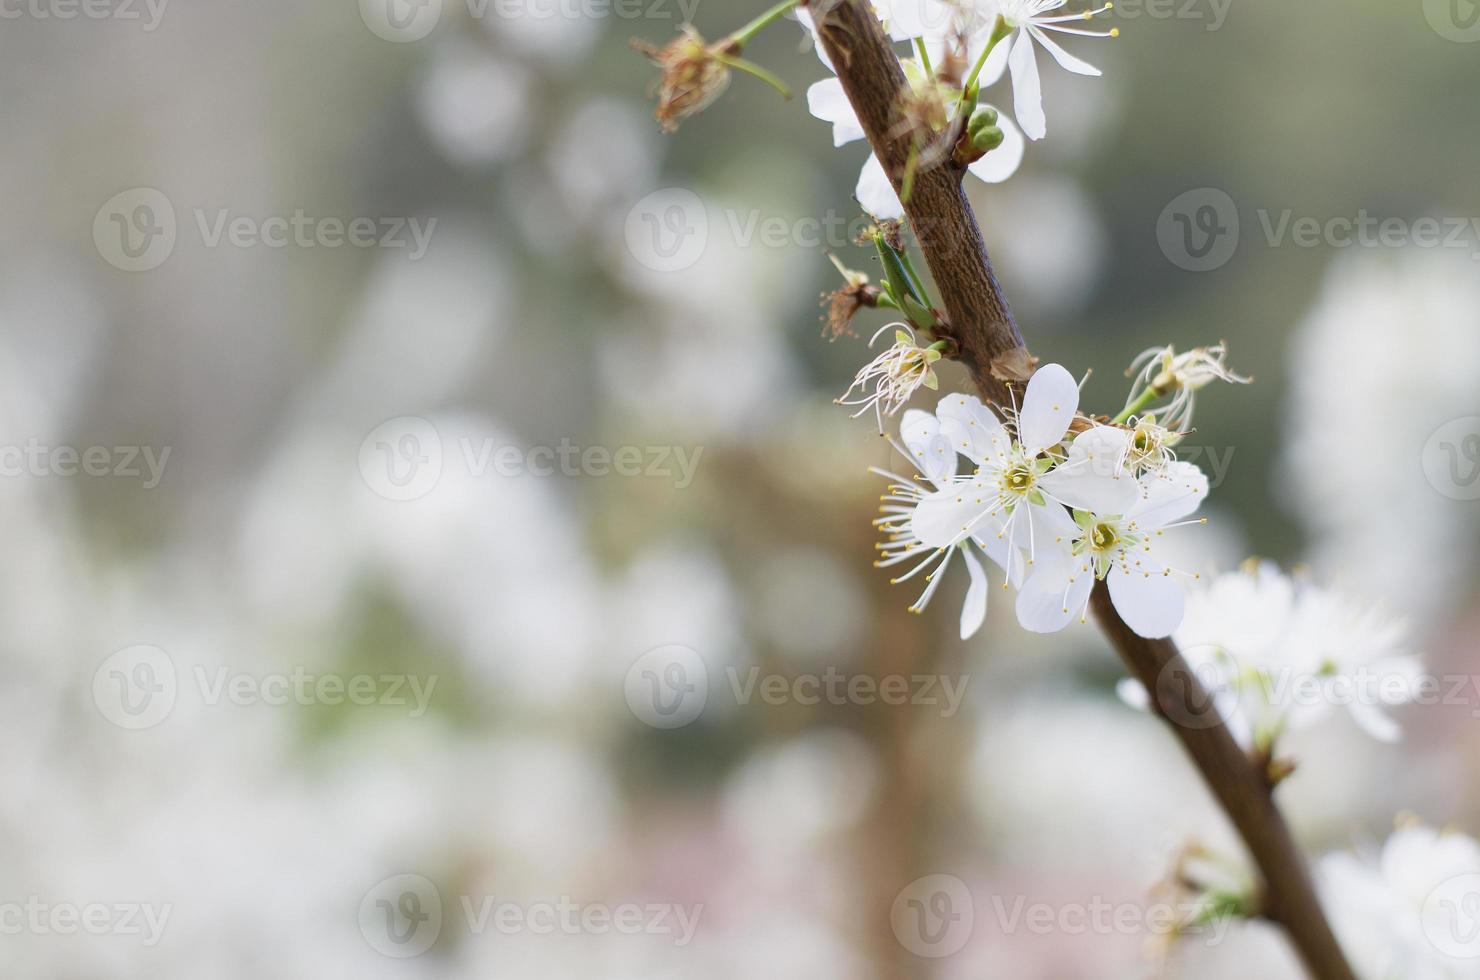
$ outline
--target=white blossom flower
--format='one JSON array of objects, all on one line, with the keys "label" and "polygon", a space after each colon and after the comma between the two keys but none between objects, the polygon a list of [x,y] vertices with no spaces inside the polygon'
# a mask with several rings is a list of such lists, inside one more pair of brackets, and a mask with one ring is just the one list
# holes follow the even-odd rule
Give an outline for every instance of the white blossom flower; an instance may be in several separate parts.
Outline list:
[{"label": "white blossom flower", "polygon": [[932,565],[924,592],[909,609],[919,614],[928,605],[954,555],[960,551],[971,579],[960,622],[961,639],[970,639],[984,622],[987,609],[987,575],[975,553],[980,552],[1006,571],[1008,580],[1021,583],[1023,571],[1021,558],[997,532],[999,525],[995,520],[984,520],[975,531],[942,543],[922,540],[915,529],[915,516],[922,502],[938,493],[949,493],[957,478],[958,447],[973,445],[979,422],[984,419],[1001,428],[995,417],[974,397],[954,393],[941,399],[935,414],[917,410],[906,411],[901,428],[902,446],[895,447],[912,462],[920,477],[919,481],[876,468],[872,471],[893,480],[882,500],[880,517],[873,522],[887,538],[877,546],[882,555],[875,567],[891,567],[918,559],[911,570],[892,580],[895,584],[909,580]]},{"label": "white blossom flower", "polygon": [[1131,392],[1126,403],[1128,409],[1139,402],[1146,402],[1169,398],[1170,402],[1158,411],[1164,427],[1174,430],[1191,430],[1196,393],[1215,381],[1237,384],[1249,384],[1252,379],[1239,375],[1226,365],[1227,347],[1220,343],[1212,346],[1198,348],[1178,354],[1172,346],[1154,347],[1142,352],[1132,363],[1128,375],[1134,378]]},{"label": "white blossom flower", "polygon": [[[932,64],[941,63],[949,43],[960,43],[952,38],[965,36],[967,59],[974,59],[982,50],[987,38],[979,31],[964,31],[946,5],[924,0],[905,17],[890,22],[895,40],[922,39]],[[810,114],[833,125],[835,147],[840,147],[865,138],[865,132],[837,77],[817,81],[806,92]],[[1022,162],[1026,145],[1022,135],[1005,113],[999,113],[997,123],[1003,134],[1003,143],[968,166],[970,173],[987,183],[999,183],[1013,176]],[[872,153],[862,169],[855,193],[861,205],[876,218],[903,218],[904,209],[878,157]],[[902,63],[913,91],[925,94],[935,82],[919,61],[906,58]],[[988,65],[978,82],[983,87],[999,79],[1004,67]],[[944,93],[949,109],[959,104],[960,92]],[[832,70],[820,44],[816,47],[825,64]],[[908,5],[894,3],[896,17]],[[810,18],[803,21],[811,28]]]},{"label": "white blossom flower", "polygon": [[1400,828],[1389,838],[1376,860],[1347,853],[1330,854],[1319,862],[1318,881],[1334,929],[1358,975],[1365,980],[1473,980],[1480,972],[1480,844],[1462,833],[1442,833],[1415,823]]},{"label": "white blossom flower", "polygon": [[[879,330],[870,341],[870,348],[880,334],[893,327],[895,331],[895,343],[861,369],[851,385],[837,403],[849,406],[858,405],[862,406],[852,417],[858,417],[872,408],[875,412],[881,434],[883,430],[883,415],[895,415],[921,386],[934,390],[939,386],[934,366],[942,356],[939,346],[919,347],[914,331],[905,323],[887,325]],[[850,397],[856,389],[861,393],[857,397]]]},{"label": "white blossom flower", "polygon": [[1055,14],[1065,6],[1066,0],[975,0],[975,9],[982,19],[990,23],[999,14],[1012,32],[999,41],[988,60],[984,73],[1000,72],[1005,64],[1010,69],[1014,98],[1014,113],[1028,137],[1036,141],[1046,135],[1046,120],[1042,104],[1041,83],[1033,43],[1043,47],[1060,66],[1073,73],[1089,76],[1100,76],[1099,69],[1072,55],[1047,36],[1047,31],[1094,37],[1117,37],[1119,32],[1117,28],[1106,31],[1094,31],[1066,25],[1092,18],[1113,8],[1113,3],[1077,13]]},{"label": "white blossom flower", "polygon": [[1031,632],[1056,632],[1066,627],[1077,612],[1083,622],[1095,579],[1106,580],[1115,610],[1134,632],[1149,639],[1170,636],[1182,620],[1186,604],[1182,588],[1172,577],[1177,570],[1162,564],[1155,556],[1154,542],[1169,528],[1203,520],[1186,520],[1207,496],[1208,480],[1198,467],[1188,462],[1175,462],[1160,473],[1147,473],[1138,480],[1140,492],[1131,507],[1103,509],[1083,508],[1076,511],[1069,530],[1042,551],[1039,564],[1018,595],[1017,610],[1020,623]]},{"label": "white blossom flower", "polygon": [[[920,488],[896,495],[887,529],[900,536],[896,545],[909,555],[945,555],[941,568],[955,550],[974,542],[1007,572],[1008,582],[1020,585],[1037,552],[1072,534],[1075,525],[1066,507],[1090,507],[1123,512],[1139,495],[1139,484],[1115,464],[1118,448],[1111,430],[1097,426],[1077,436],[1066,450],[1063,445],[1078,406],[1078,385],[1060,365],[1046,365],[1029,380],[1021,410],[1009,413],[1010,428],[976,398],[957,394],[942,399],[935,416],[907,412],[903,431],[908,454],[936,490]],[[958,456],[976,464],[972,474],[957,475]],[[924,598],[926,602],[938,581],[938,568]]]},{"label": "white blossom flower", "polygon": [[[1186,615],[1174,637],[1191,669],[1197,674],[1235,738],[1246,747],[1268,748],[1285,729],[1306,729],[1328,717],[1335,706],[1348,708],[1356,724],[1375,740],[1395,741],[1401,732],[1382,708],[1411,700],[1417,690],[1421,661],[1406,651],[1407,624],[1340,594],[1287,576],[1271,563],[1249,563],[1240,571],[1219,575],[1188,597]],[[1121,697],[1138,707],[1146,707],[1148,697],[1137,681],[1122,681]]]}]

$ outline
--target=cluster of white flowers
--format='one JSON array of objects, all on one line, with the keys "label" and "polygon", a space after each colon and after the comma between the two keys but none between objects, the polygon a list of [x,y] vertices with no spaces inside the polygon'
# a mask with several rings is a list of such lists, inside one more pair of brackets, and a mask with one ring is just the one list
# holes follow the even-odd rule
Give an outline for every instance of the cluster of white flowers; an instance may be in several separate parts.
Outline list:
[{"label": "cluster of white flowers", "polygon": [[[938,588],[943,572],[959,550],[972,578],[960,626],[964,640],[983,623],[987,605],[986,575],[974,552],[986,555],[1019,590],[1016,608],[1021,625],[1034,632],[1056,632],[1085,615],[1094,581],[1105,580],[1118,613],[1138,635],[1168,637],[1182,621],[1185,597],[1172,569],[1159,562],[1156,542],[1168,529],[1202,520],[1187,520],[1207,495],[1209,481],[1194,464],[1172,460],[1148,469],[1136,463],[1132,429],[1077,420],[1080,387],[1060,364],[1039,368],[1026,387],[1021,408],[1010,412],[1006,423],[974,397],[956,394],[943,397],[934,414],[912,409],[903,417],[901,450],[918,470],[918,480],[878,470],[893,481],[876,523],[885,534],[881,567],[911,563],[900,582],[926,571],[927,587],[912,609],[922,611]],[[962,456],[974,466],[970,472],[958,473]]]},{"label": "cluster of white flowers", "polygon": [[[1048,36],[1048,31],[1098,37],[1116,36],[1117,30],[1093,31],[1072,25],[1110,10],[1111,4],[1082,12],[1060,13],[1067,0],[874,0],[873,6],[895,42],[914,42],[919,57],[901,60],[913,94],[925,101],[933,101],[952,118],[975,100],[967,95],[967,88],[985,89],[1010,72],[1017,126],[1003,113],[993,121],[1003,134],[999,145],[969,165],[969,171],[984,182],[997,183],[1012,177],[1022,162],[1026,145],[1023,136],[1037,141],[1047,133],[1035,47],[1040,45],[1062,68],[1080,75],[1100,75],[1099,70],[1067,52]],[[811,114],[833,125],[835,145],[840,147],[865,137],[865,132],[837,77],[817,82],[806,93]],[[861,205],[878,218],[902,217],[903,207],[876,154],[870,156],[863,169],[855,193]],[[940,70],[947,65],[972,67],[972,76],[962,79]],[[809,11],[800,8],[798,16],[815,37],[816,26]],[[829,69],[833,68],[819,41],[815,50]]]},{"label": "cluster of white flowers", "polygon": [[[1218,576],[1189,596],[1185,618],[1174,634],[1183,656],[1210,693],[1212,705],[1241,744],[1267,750],[1283,731],[1310,727],[1343,707],[1372,738],[1387,742],[1398,740],[1400,729],[1383,709],[1411,701],[1420,688],[1420,658],[1406,651],[1407,623],[1332,590],[1289,577],[1266,562]],[[1148,694],[1137,680],[1125,679],[1120,684],[1121,697],[1138,708],[1148,705]]]}]

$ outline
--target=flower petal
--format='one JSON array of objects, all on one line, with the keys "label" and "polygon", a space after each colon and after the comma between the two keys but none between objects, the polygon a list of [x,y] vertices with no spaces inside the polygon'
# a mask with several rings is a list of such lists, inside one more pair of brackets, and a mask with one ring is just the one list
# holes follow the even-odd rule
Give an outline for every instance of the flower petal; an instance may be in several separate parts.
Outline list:
[{"label": "flower petal", "polygon": [[1028,383],[1019,415],[1019,440],[1024,448],[1035,454],[1057,444],[1062,440],[1077,409],[1079,401],[1079,390],[1077,384],[1067,370],[1057,363],[1040,367]]},{"label": "flower petal", "polygon": [[1087,76],[1099,76],[1103,73],[1094,66],[1070,54],[1058,44],[1049,38],[1044,30],[1035,26],[1029,26],[1028,30],[1032,33],[1034,38],[1054,59],[1063,68],[1074,73]]},{"label": "flower petal", "polygon": [[933,547],[950,547],[970,535],[984,533],[988,528],[989,513],[998,503],[997,495],[986,492],[984,481],[968,481],[927,495],[916,506],[911,521],[913,533],[924,544]]},{"label": "flower petal", "polygon": [[1208,479],[1195,464],[1179,461],[1168,466],[1162,473],[1146,473],[1140,480],[1142,498],[1128,513],[1142,531],[1151,531],[1186,517],[1195,512],[1207,496],[1209,487]]},{"label": "flower petal", "polygon": [[962,640],[970,639],[980,628],[984,622],[987,611],[989,587],[988,577],[980,563],[970,551],[969,546],[961,550],[970,576],[970,583],[962,612],[960,624],[960,635]]},{"label": "flower petal", "polygon": [[1375,740],[1386,743],[1395,743],[1401,740],[1402,732],[1401,727],[1380,708],[1361,699],[1357,698],[1350,703],[1349,707],[1352,718],[1361,729]]},{"label": "flower petal", "polygon": [[798,6],[795,10],[795,14],[798,20],[808,32],[813,43],[813,47],[819,58],[828,69],[836,74],[836,69],[827,54],[817,32],[815,20],[810,10],[802,6]]},{"label": "flower petal", "polygon": [[1022,627],[1034,633],[1053,633],[1063,630],[1084,608],[1094,584],[1094,575],[1086,563],[1059,549],[1039,563],[1020,590],[1016,603],[1017,616]]},{"label": "flower petal", "polygon": [[896,219],[904,217],[904,210],[894,189],[876,155],[871,154],[864,166],[855,193],[860,205],[875,218],[884,219]]},{"label": "flower petal", "polygon": [[1124,430],[1106,426],[1095,426],[1076,437],[1070,448],[1067,461],[1040,478],[1039,485],[1048,493],[1068,506],[1102,515],[1125,515],[1141,498],[1141,484],[1123,467],[1124,451],[1128,435]]},{"label": "flower petal", "polygon": [[1042,104],[1041,87],[1031,35],[1026,31],[1020,31],[1013,44],[1009,57],[1014,97],[1014,115],[1029,139],[1037,140],[1043,138],[1046,133],[1046,121]]},{"label": "flower petal", "polygon": [[960,394],[953,394],[942,397],[935,412],[940,421],[940,430],[950,441],[955,450],[979,465],[989,459],[999,460],[1005,457],[1010,445],[1009,437],[996,415],[976,397]]},{"label": "flower petal", "polygon": [[910,408],[905,414],[900,428],[901,438],[912,460],[920,469],[929,481],[939,487],[950,481],[956,475],[957,463],[957,453],[948,437],[942,433],[942,426],[934,414]]},{"label": "flower petal", "polygon": [[815,82],[807,91],[808,110],[814,117],[833,124],[834,146],[839,147],[862,138],[866,135],[851,104],[845,95],[841,81],[835,77]]},{"label": "flower petal", "polygon": [[1000,183],[1011,177],[1019,169],[1025,154],[1026,142],[1019,130],[1005,114],[999,114],[997,126],[1002,130],[1004,137],[1003,143],[967,167],[973,175],[987,183]]},{"label": "flower petal", "polygon": [[1116,610],[1127,625],[1140,636],[1155,639],[1170,636],[1181,622],[1185,611],[1185,597],[1181,588],[1159,565],[1147,559],[1143,560],[1139,570],[1127,571],[1120,567],[1113,568],[1107,579],[1111,598]]}]

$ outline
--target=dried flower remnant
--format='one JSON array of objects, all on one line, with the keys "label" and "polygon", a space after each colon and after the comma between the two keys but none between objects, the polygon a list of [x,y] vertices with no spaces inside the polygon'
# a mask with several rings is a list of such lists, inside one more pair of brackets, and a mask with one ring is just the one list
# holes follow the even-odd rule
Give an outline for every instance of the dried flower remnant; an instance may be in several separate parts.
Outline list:
[{"label": "dried flower remnant", "polygon": [[660,48],[639,40],[632,41],[633,48],[647,56],[662,72],[657,88],[658,107],[654,115],[665,133],[675,132],[683,120],[702,111],[713,103],[728,87],[731,77],[730,67],[716,52],[717,45],[709,45],[691,26],[685,26],[679,37]]},{"label": "dried flower remnant", "polygon": [[[893,327],[895,331],[895,343],[862,368],[837,404],[860,407],[853,417],[858,417],[872,408],[875,412],[881,434],[883,429],[883,415],[895,415],[921,386],[934,390],[939,387],[934,365],[941,359],[944,342],[937,342],[927,347],[919,346],[915,333],[906,323],[885,325],[871,338],[870,345],[885,331]],[[859,396],[851,397],[856,389]]]}]

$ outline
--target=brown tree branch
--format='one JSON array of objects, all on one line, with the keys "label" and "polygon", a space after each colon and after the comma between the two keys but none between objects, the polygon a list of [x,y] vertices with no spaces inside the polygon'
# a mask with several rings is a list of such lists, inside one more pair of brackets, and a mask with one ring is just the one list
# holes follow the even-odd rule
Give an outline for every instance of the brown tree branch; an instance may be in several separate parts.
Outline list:
[{"label": "brown tree branch", "polygon": [[[1240,748],[1220,720],[1210,717],[1208,695],[1172,642],[1144,640],[1123,624],[1101,582],[1094,591],[1092,605],[1097,621],[1133,676],[1148,690],[1245,843],[1263,877],[1263,908],[1266,916],[1282,926],[1311,975],[1319,980],[1355,980],[1324,915],[1305,861],[1273,799],[1269,779]],[[952,162],[916,174],[906,213],[944,301],[952,335],[983,396],[998,406],[1007,402],[1005,385],[991,370],[994,360],[1023,347],[1022,338],[994,275],[981,233],[962,187],[963,171]],[[899,134],[897,107],[907,81],[876,17],[861,0],[804,0],[817,20],[819,36],[868,137],[897,190],[911,151],[909,136]]]}]

